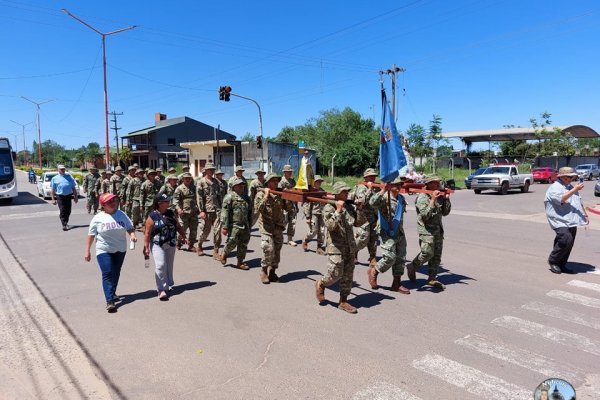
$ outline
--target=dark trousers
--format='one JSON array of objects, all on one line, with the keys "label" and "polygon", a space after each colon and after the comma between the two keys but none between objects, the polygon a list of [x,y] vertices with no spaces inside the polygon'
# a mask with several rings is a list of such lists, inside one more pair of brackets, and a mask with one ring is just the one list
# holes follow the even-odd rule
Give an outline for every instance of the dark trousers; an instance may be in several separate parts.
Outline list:
[{"label": "dark trousers", "polygon": [[562,227],[560,228],[554,229],[556,235],[553,249],[549,256],[548,261],[551,264],[561,267],[565,266],[569,258],[575,239],[577,231],[577,227]]},{"label": "dark trousers", "polygon": [[57,195],[57,202],[60,212],[59,217],[63,226],[68,224],[72,206],[72,201],[73,195]]}]

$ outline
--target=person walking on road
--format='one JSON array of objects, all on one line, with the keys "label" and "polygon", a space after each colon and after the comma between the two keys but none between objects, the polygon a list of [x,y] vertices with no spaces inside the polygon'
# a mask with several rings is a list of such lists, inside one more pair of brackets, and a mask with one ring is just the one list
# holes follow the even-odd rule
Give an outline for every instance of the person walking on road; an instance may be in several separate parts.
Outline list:
[{"label": "person walking on road", "polygon": [[441,261],[442,252],[443,248],[444,232],[442,221],[442,217],[447,216],[451,210],[450,195],[440,190],[440,178],[436,176],[431,176],[425,179],[425,188],[433,193],[419,193],[415,201],[417,216],[417,231],[419,236],[420,252],[407,266],[407,273],[411,281],[416,281],[416,270],[425,263],[428,263],[428,277],[426,284],[436,289],[444,290],[446,286],[437,280],[438,269]]},{"label": "person walking on road", "polygon": [[144,244],[143,255],[148,256],[152,253],[155,265],[155,278],[159,300],[164,301],[168,300],[168,292],[173,290],[174,285],[173,274],[174,259],[176,250],[176,246],[177,232],[181,235],[183,241],[187,243],[187,239],[175,213],[170,207],[171,199],[167,194],[161,193],[154,195],[153,204],[153,211],[150,212],[145,223]]},{"label": "person walking on road", "polygon": [[[358,263],[358,252],[367,246],[369,254],[369,267],[372,268],[377,264],[376,254],[377,250],[377,212],[370,203],[370,198],[377,192],[370,186],[368,187],[363,183],[356,185],[354,199],[355,203],[361,203],[362,207],[357,211],[366,222],[356,230],[355,238],[357,247],[356,248],[355,263]],[[365,182],[374,182],[378,174],[373,168],[369,168],[364,171],[363,177]]]},{"label": "person walking on road", "polygon": [[59,210],[59,216],[62,226],[63,231],[67,231],[69,228],[68,224],[71,213],[72,201],[76,203],[78,202],[78,194],[76,188],[76,183],[72,176],[65,173],[66,170],[64,165],[58,165],[58,174],[53,177],[50,184],[51,188],[51,194],[52,204],[54,205],[58,204]]},{"label": "person walking on road", "polygon": [[548,262],[551,272],[558,274],[562,273],[573,274],[575,272],[566,266],[575,240],[578,226],[589,224],[589,218],[585,210],[579,193],[584,187],[583,183],[577,182],[574,186],[572,181],[578,179],[578,174],[572,167],[561,167],[557,175],[558,179],[547,189],[544,202],[546,215],[551,228],[555,231],[556,235],[554,241],[554,246],[548,258]]},{"label": "person walking on road", "polygon": [[[324,227],[322,211],[324,207],[322,203],[308,201],[302,204],[304,214],[309,228],[309,232],[305,236],[302,242],[302,247],[304,251],[308,251],[308,242],[316,236],[317,240],[316,254],[321,255],[325,255],[324,246]],[[311,191],[318,192],[324,192],[321,186],[323,179],[320,175],[315,175],[311,189]]]},{"label": "person walking on road", "polygon": [[221,208],[221,204],[222,200],[220,196],[221,190],[218,181],[214,178],[215,166],[211,163],[207,163],[204,168],[204,176],[197,181],[197,196],[199,212],[199,219],[203,221],[202,229],[200,233],[200,237],[198,241],[197,249],[197,256],[204,256],[203,245],[212,229],[213,237],[213,258],[217,260],[222,238],[219,230],[221,226],[219,223],[219,212]]},{"label": "person walking on road", "polygon": [[232,191],[228,193],[223,201],[221,212],[222,233],[228,237],[224,248],[218,259],[223,265],[227,265],[227,255],[237,248],[237,268],[244,270],[249,270],[248,266],[244,261],[246,256],[248,243],[250,239],[250,232],[252,215],[251,202],[245,191],[245,182],[239,178],[233,182]]},{"label": "person walking on road", "polygon": [[97,168],[93,166],[90,168],[90,172],[84,177],[83,182],[82,188],[84,192],[87,196],[86,207],[88,214],[90,214],[93,208],[94,216],[97,212],[99,207],[99,201],[98,197],[99,195],[96,191],[96,182],[100,179],[100,175]]},{"label": "person walking on road", "polygon": [[[192,175],[188,172],[181,174],[182,183],[177,188],[174,193],[174,202],[178,216],[179,216],[184,232],[189,232],[188,237],[188,251],[194,250],[194,246],[196,243],[199,210],[198,209],[196,188],[192,180]],[[177,249],[180,250],[182,245],[183,238],[180,236],[177,240]]]},{"label": "person walking on road", "polygon": [[[288,245],[295,247],[297,246],[293,238],[295,234],[296,224],[296,218],[298,210],[298,206],[297,203],[286,200],[284,200],[285,203],[289,203],[291,207],[286,206],[285,218],[287,229],[286,234],[287,232]],[[278,190],[290,190],[296,188],[296,180],[292,177],[293,171],[291,165],[284,165],[282,172],[283,172],[283,176],[280,181],[278,185]]]},{"label": "person walking on road", "polygon": [[90,249],[95,238],[96,242],[96,257],[102,276],[102,283],[106,304],[106,310],[110,313],[117,311],[115,302],[119,300],[116,295],[116,291],[127,248],[127,233],[133,243],[137,241],[134,228],[132,223],[125,213],[118,209],[119,205],[119,197],[111,193],[103,193],[99,199],[102,211],[93,217],[90,222],[84,258],[88,263],[91,259]]}]

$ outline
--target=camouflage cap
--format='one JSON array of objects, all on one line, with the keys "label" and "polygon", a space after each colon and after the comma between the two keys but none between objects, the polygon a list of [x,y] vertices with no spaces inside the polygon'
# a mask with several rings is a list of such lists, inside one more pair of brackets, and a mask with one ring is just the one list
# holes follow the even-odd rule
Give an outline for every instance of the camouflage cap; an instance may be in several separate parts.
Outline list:
[{"label": "camouflage cap", "polygon": [[275,179],[280,180],[281,178],[280,176],[274,173],[271,173],[266,176],[265,181],[268,183],[271,179]]},{"label": "camouflage cap", "polygon": [[317,181],[324,181],[324,179],[319,175],[315,175],[314,178],[315,183]]},{"label": "camouflage cap", "polygon": [[129,166],[128,169],[128,171],[131,171],[137,169],[133,166]]},{"label": "camouflage cap", "polygon": [[175,179],[173,180],[178,180],[178,177],[176,175],[172,174],[170,176],[169,174],[166,178],[166,180],[170,180]]},{"label": "camouflage cap", "polygon": [[104,175],[105,175],[107,171],[106,170],[102,170],[100,173]]},{"label": "camouflage cap", "polygon": [[237,166],[235,169],[235,172],[242,171],[242,172],[246,170],[242,167],[244,166],[239,165],[241,166]]},{"label": "camouflage cap", "polygon": [[169,173],[174,173],[176,172],[176,168],[172,167],[171,166],[168,170]]},{"label": "camouflage cap", "polygon": [[260,173],[265,174],[266,172],[261,168],[260,168],[254,173],[257,175]]},{"label": "camouflage cap", "polygon": [[436,182],[441,182],[442,179],[438,176],[434,175],[432,175],[425,178],[424,183],[428,183],[438,181]]},{"label": "camouflage cap", "polygon": [[139,167],[138,163],[134,163],[133,166],[133,167],[138,168]]},{"label": "camouflage cap", "polygon": [[208,170],[210,169],[214,170],[216,169],[214,164],[210,162],[209,162],[205,164],[204,169],[204,170]]},{"label": "camouflage cap", "polygon": [[110,170],[105,170],[105,173],[109,175],[111,175],[114,173]]},{"label": "camouflage cap", "polygon": [[246,183],[244,179],[240,178],[235,178],[232,182],[231,186],[233,187],[241,184],[245,184]]},{"label": "camouflage cap", "polygon": [[293,170],[291,166],[292,165],[287,164],[283,166],[283,170],[281,171],[286,172],[293,172]]},{"label": "camouflage cap", "polygon": [[396,184],[405,182],[409,179],[405,176],[398,176],[392,183],[392,184]]},{"label": "camouflage cap", "polygon": [[192,178],[192,175],[188,172],[186,172],[182,174],[181,175],[182,180],[184,178]]},{"label": "camouflage cap", "polygon": [[345,182],[341,181],[337,181],[333,186],[332,193],[338,195],[336,194],[340,194],[343,191],[350,191],[350,188]]},{"label": "camouflage cap", "polygon": [[367,168],[363,174],[363,177],[372,176],[377,176],[378,174],[375,169],[371,168]]},{"label": "camouflage cap", "polygon": [[215,173],[215,175],[222,175],[225,173],[219,169],[219,171],[218,169]]},{"label": "camouflage cap", "polygon": [[191,168],[187,165],[185,165],[181,168],[184,170],[187,170],[185,169],[189,170]]},{"label": "camouflage cap", "polygon": [[150,174],[156,174],[156,171],[153,169],[148,169],[147,172],[148,176]]},{"label": "camouflage cap", "polygon": [[123,168],[121,166],[117,166],[114,171],[116,172],[119,171],[123,171]]},{"label": "camouflage cap", "polygon": [[136,175],[138,174],[142,174],[142,176],[145,172],[144,169],[137,169],[135,173]]}]

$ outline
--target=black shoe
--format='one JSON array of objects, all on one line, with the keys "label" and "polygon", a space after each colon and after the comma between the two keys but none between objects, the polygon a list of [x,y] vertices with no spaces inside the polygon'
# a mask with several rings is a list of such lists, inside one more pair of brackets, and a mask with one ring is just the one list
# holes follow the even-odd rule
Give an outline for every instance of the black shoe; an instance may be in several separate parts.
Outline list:
[{"label": "black shoe", "polygon": [[117,310],[116,306],[115,305],[114,301],[111,301],[107,303],[106,308],[107,312],[112,313],[116,312]]},{"label": "black shoe", "polygon": [[563,272],[561,268],[561,267],[558,266],[554,264],[549,264],[551,272],[556,273],[554,274],[559,274]]},{"label": "black shoe", "polygon": [[66,225],[63,225],[62,229],[63,231],[67,231],[68,229],[68,225],[64,224]]},{"label": "black shoe", "polygon": [[577,273],[573,270],[565,266],[561,267],[560,268],[560,269],[562,273],[571,274],[575,274]]}]

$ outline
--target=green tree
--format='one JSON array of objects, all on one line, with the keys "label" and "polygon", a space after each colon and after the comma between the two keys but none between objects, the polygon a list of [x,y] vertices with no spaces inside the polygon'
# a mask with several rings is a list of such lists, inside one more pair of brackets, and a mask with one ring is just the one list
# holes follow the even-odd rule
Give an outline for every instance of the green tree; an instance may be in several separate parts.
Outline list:
[{"label": "green tree", "polygon": [[104,153],[101,149],[99,144],[95,142],[90,142],[87,146],[85,150],[85,155],[86,161],[91,163],[94,165],[104,160]]},{"label": "green tree", "polygon": [[408,149],[409,153],[413,159],[420,158],[420,164],[422,167],[422,161],[423,157],[428,157],[434,152],[429,142],[427,133],[422,125],[412,123],[408,128],[404,134],[404,136],[408,144]]},{"label": "green tree", "polygon": [[563,132],[560,128],[556,127],[552,128],[551,113],[545,111],[540,116],[541,118],[539,122],[535,117],[530,118],[530,122],[534,130],[534,134],[538,140],[537,149],[537,156],[550,156],[555,154],[568,156],[575,154],[577,141],[569,132]]}]

